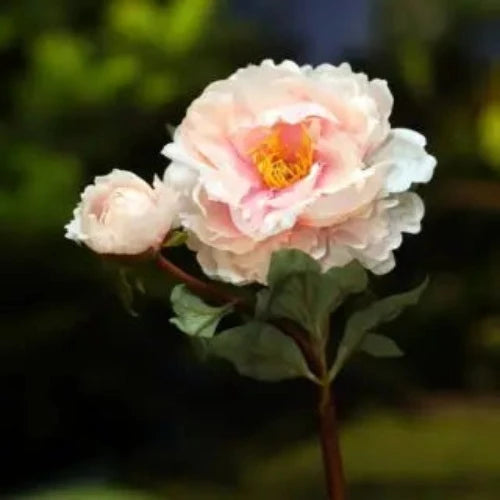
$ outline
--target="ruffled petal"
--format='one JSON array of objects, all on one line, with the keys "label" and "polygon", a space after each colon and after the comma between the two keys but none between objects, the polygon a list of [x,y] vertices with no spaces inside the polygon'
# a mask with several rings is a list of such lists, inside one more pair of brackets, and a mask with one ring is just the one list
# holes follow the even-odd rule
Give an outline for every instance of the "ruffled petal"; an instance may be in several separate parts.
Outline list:
[{"label": "ruffled petal", "polygon": [[407,129],[393,129],[388,139],[368,160],[368,164],[372,166],[380,164],[385,164],[389,165],[389,169],[385,185],[387,191],[391,193],[397,193],[405,191],[411,187],[412,183],[427,183],[432,177],[436,163],[436,159],[425,151],[426,141],[425,137],[414,131]]},{"label": "ruffled petal", "polygon": [[[418,133],[404,129],[391,130],[389,120],[394,100],[385,80],[370,80],[365,73],[356,73],[346,62],[340,65],[300,66],[291,61],[266,61],[240,69],[226,79],[214,82],[191,104],[171,143],[162,152],[173,161],[163,180],[179,193],[179,220],[189,233],[188,245],[194,250],[203,269],[211,277],[239,284],[257,282],[264,283],[272,253],[281,248],[298,248],[312,255],[325,268],[341,266],[354,259],[375,273],[387,273],[395,264],[393,252],[402,242],[402,232],[418,233],[423,213],[423,203],[417,195],[405,193],[413,183],[429,182],[436,164],[435,159],[425,151],[425,139]],[[273,128],[301,126],[311,147],[301,158],[307,158],[307,170],[301,170],[300,178],[288,175],[291,185],[269,184],[262,172],[262,164],[251,154],[271,136]],[[273,145],[271,160],[264,174],[282,175],[284,161],[287,168],[292,164],[285,138],[284,145]],[[79,229],[72,227],[72,235]]]}]

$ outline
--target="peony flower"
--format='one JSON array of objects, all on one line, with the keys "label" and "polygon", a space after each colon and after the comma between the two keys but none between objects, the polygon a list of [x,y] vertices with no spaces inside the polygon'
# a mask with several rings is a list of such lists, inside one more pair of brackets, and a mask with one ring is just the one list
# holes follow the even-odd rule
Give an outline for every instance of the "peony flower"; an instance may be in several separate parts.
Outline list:
[{"label": "peony flower", "polygon": [[253,282],[264,283],[272,252],[282,248],[297,248],[311,255],[325,268],[344,265],[354,259],[377,274],[386,273],[395,265],[392,251],[401,245],[402,232],[418,233],[424,210],[423,203],[417,195],[408,191],[413,184],[431,180],[436,160],[425,151],[426,139],[418,133],[407,129],[391,129],[389,121],[393,99],[386,82],[378,79],[369,80],[365,74],[353,72],[348,64],[298,67],[294,62],[286,61],[279,64],[266,60],[257,66],[251,65],[238,71],[225,80],[214,82],[190,106],[171,143],[165,146],[162,153],[173,161],[165,173],[165,179],[180,195],[180,220],[189,233],[188,246],[197,252],[198,261],[209,276],[238,284]]},{"label": "peony flower", "polygon": [[176,216],[177,194],[156,177],[153,182],[153,187],[131,172],[115,169],[109,175],[97,177],[92,185],[86,187],[81,196],[81,201],[74,211],[73,220],[65,226],[67,238],[84,243],[95,252],[102,254],[135,255],[159,248],[170,229]]}]

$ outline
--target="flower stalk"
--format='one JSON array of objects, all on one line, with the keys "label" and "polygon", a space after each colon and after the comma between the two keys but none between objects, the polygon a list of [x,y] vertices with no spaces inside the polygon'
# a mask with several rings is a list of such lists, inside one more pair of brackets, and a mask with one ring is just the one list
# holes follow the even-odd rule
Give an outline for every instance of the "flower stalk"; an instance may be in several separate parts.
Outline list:
[{"label": "flower stalk", "polygon": [[[228,292],[208,282],[202,280],[190,274],[182,269],[166,258],[161,253],[157,253],[156,263],[161,270],[171,277],[185,284],[192,292],[197,294],[208,300],[225,304],[232,303],[241,310],[241,308],[248,309],[242,298]],[[249,313],[249,310],[244,311]]]},{"label": "flower stalk", "polygon": [[331,388],[331,384],[328,380],[326,372],[322,384],[319,388],[318,397],[319,401],[318,406],[319,432],[326,486],[329,500],[345,500],[345,482],[338,433],[338,424],[335,403]]},{"label": "flower stalk", "polygon": [[[329,500],[345,500],[345,483],[338,434],[338,425],[325,356],[325,341],[318,351],[311,345],[295,323],[285,319],[272,321],[282,332],[293,339],[301,351],[312,373],[316,376],[318,383],[318,406],[319,432],[326,486]],[[169,276],[183,283],[193,292],[210,301],[223,304],[232,303],[237,310],[247,314],[252,313],[253,307],[245,299],[208,282],[202,280],[186,272],[159,253],[156,261],[159,268]],[[327,324],[325,330],[329,330],[329,324]]]}]

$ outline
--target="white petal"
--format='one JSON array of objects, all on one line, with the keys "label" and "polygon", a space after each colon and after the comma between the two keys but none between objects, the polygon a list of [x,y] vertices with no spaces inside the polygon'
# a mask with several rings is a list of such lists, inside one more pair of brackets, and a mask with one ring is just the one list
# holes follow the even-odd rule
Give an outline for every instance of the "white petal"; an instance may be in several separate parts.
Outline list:
[{"label": "white petal", "polygon": [[397,196],[398,203],[395,207],[391,208],[388,212],[392,226],[403,232],[415,234],[421,231],[421,221],[424,215],[424,204],[421,198],[416,194],[412,192],[408,192]]},{"label": "white petal", "polygon": [[417,233],[420,229],[420,222],[424,213],[423,203],[419,196],[414,193],[402,193],[377,202],[373,209],[363,216],[352,218],[336,228],[330,230],[330,237],[329,254],[324,260],[334,266],[338,254],[346,260],[349,255],[359,261],[362,265],[376,274],[383,274],[389,272],[395,265],[393,251],[402,244],[402,232]]},{"label": "white petal", "polygon": [[388,138],[381,147],[377,149],[373,155],[368,159],[367,163],[372,166],[382,163],[390,165],[389,171],[386,180],[385,187],[388,192],[396,193],[405,191],[410,188],[412,183],[424,183],[429,181],[432,177],[436,163],[436,159],[425,151],[426,142],[425,137],[414,131],[407,129],[393,129]]},{"label": "white petal", "polygon": [[170,186],[181,193],[189,193],[195,186],[199,175],[196,170],[183,163],[177,162],[173,162],[166,168],[164,175],[164,180],[165,184]]},{"label": "white petal", "polygon": [[81,225],[81,217],[80,212],[81,214],[80,204],[74,209],[73,218],[65,227],[66,230],[65,237],[78,243],[83,241],[88,237],[83,231]]}]

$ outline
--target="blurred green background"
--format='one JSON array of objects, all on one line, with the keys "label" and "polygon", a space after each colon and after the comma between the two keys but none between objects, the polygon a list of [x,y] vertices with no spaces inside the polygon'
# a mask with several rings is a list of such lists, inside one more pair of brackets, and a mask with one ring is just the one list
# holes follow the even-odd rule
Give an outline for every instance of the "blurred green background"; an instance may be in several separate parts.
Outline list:
[{"label": "blurred green background", "polygon": [[[402,360],[384,361],[358,357],[339,379],[337,390],[342,419],[342,442],[352,500],[500,499],[500,6],[497,0],[225,0],[2,0],[0,7],[1,110],[0,135],[0,217],[2,272],[0,379],[1,497],[26,499],[301,499],[324,498],[314,419],[312,387],[302,380],[269,385],[238,377],[226,364],[199,364],[182,335],[169,326],[168,285],[146,269],[146,295],[135,304],[139,317],[129,317],[118,300],[112,273],[100,260],[62,237],[81,189],[95,176],[116,167],[133,170],[149,179],[167,166],[159,151],[168,138],[165,125],[179,123],[187,105],[211,80],[226,77],[238,67],[268,57],[310,63],[351,61],[355,69],[389,80],[396,101],[392,124],[414,128],[425,134],[439,162],[434,181],[420,190],[428,206],[422,235],[406,238],[394,272],[376,281],[376,288],[385,293],[406,290],[429,274],[432,282],[420,304],[387,328],[408,354]],[[181,251],[176,257],[190,264],[193,256]]]}]

